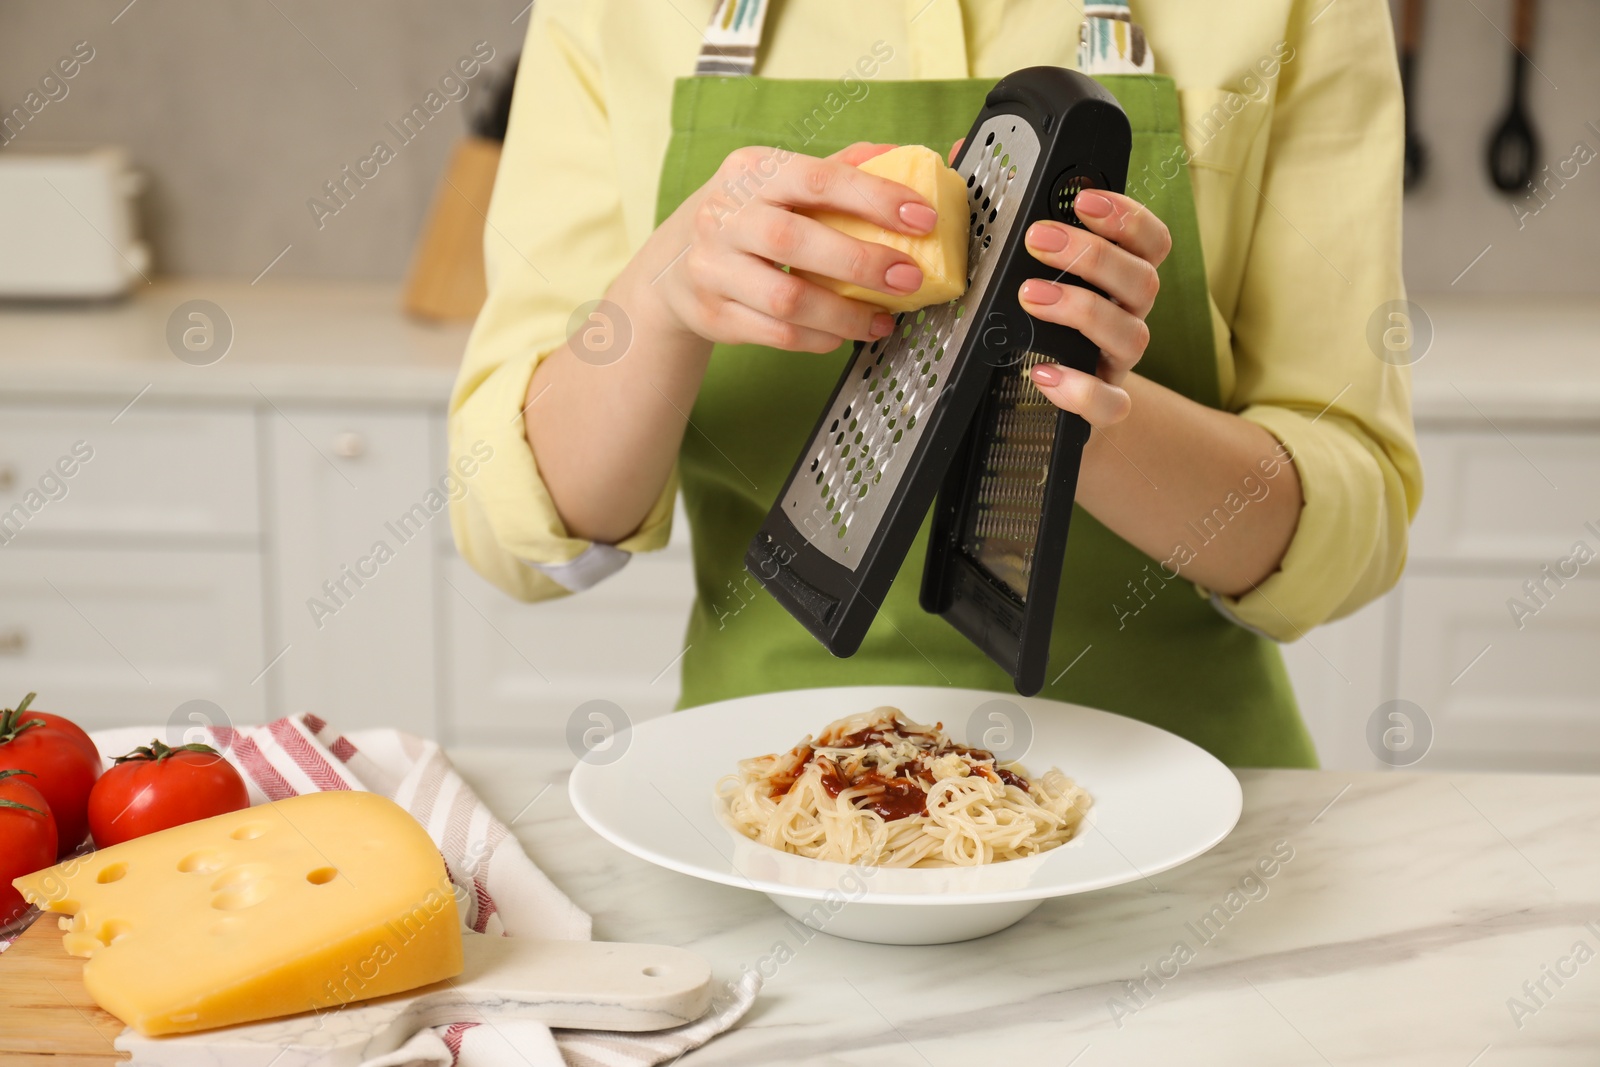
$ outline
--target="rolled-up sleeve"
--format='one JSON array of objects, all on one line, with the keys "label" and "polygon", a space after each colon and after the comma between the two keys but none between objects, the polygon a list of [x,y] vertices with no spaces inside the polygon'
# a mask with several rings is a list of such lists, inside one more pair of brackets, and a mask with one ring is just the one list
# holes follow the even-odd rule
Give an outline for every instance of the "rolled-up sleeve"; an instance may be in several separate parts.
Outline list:
[{"label": "rolled-up sleeve", "polygon": [[536,419],[539,403],[559,403],[559,398],[527,395],[530,379],[540,361],[565,341],[571,316],[585,302],[599,298],[631,254],[621,206],[621,192],[598,56],[598,6],[575,0],[541,0],[533,6],[503,152],[484,231],[488,296],[474,326],[450,402],[448,432],[452,467],[475,466],[464,494],[451,505],[452,528],[458,550],[476,571],[511,595],[526,600],[545,599],[587,587],[619,568],[631,553],[664,547],[669,535],[676,484],[669,484],[636,533],[616,545],[596,545],[569,535],[544,484],[524,431],[524,411]]},{"label": "rolled-up sleeve", "polygon": [[1230,325],[1236,378],[1229,407],[1275,436],[1291,456],[1305,498],[1296,531],[1278,570],[1243,597],[1212,597],[1217,607],[1240,622],[1280,640],[1293,640],[1315,626],[1354,611],[1394,586],[1405,564],[1408,528],[1423,490],[1411,414],[1410,369],[1379,357],[1369,338],[1369,321],[1400,324],[1387,314],[1405,296],[1401,272],[1401,187],[1403,115],[1389,11],[1383,0],[1295,3],[1286,36],[1294,54],[1282,65],[1238,303]]}]

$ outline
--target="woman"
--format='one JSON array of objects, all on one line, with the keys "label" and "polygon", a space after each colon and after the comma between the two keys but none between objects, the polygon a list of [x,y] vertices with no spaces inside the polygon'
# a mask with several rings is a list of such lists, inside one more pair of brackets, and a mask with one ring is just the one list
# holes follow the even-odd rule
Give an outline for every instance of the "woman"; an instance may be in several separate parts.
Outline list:
[{"label": "woman", "polygon": [[[682,662],[684,706],[751,692],[832,684],[915,683],[1009,691],[1008,676],[916,602],[926,525],[856,657],[834,660],[764,593],[728,619],[728,588],[743,585],[743,550],[776,496],[848,356],[848,344],[887,332],[887,315],[778,270],[783,263],[893,293],[915,289],[921,276],[907,256],[830,231],[791,209],[823,206],[926,233],[934,212],[910,189],[853,170],[891,142],[948,146],[964,134],[994,80],[1025,65],[1076,66],[1081,32],[1085,65],[1120,99],[1135,130],[1128,195],[1084,195],[1076,206],[1089,232],[1036,223],[1027,240],[1040,272],[1020,293],[1029,314],[1079,329],[1103,351],[1098,375],[1039,367],[1032,380],[1051,401],[1091,422],[1052,639],[1050,680],[1042,695],[1122,712],[1185,735],[1234,765],[1314,765],[1275,643],[1358,608],[1397,581],[1420,488],[1405,370],[1377,358],[1366,342],[1368,320],[1402,295],[1399,252],[1402,117],[1389,19],[1383,0],[1144,1],[1079,9],[1059,0],[761,3],[742,0],[631,4],[544,0],[535,5],[486,238],[490,286],[452,401],[451,451],[495,450],[452,513],[457,544],[474,567],[512,595],[532,601],[583,589],[666,540],[680,482],[693,537],[697,592]],[[766,145],[796,153],[771,178]],[[1070,272],[1107,294],[1054,282]]]}]

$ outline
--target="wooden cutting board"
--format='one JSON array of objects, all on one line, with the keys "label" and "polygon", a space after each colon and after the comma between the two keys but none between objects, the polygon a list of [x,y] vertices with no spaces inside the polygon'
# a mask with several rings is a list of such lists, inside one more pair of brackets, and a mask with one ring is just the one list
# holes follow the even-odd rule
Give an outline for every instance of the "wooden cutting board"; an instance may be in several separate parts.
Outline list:
[{"label": "wooden cutting board", "polygon": [[85,960],[66,954],[55,916],[49,914],[38,920],[0,956],[0,1062],[10,1067],[96,1067],[128,1060],[131,1055],[115,1050],[113,1042],[125,1025],[95,1005],[80,980]]}]

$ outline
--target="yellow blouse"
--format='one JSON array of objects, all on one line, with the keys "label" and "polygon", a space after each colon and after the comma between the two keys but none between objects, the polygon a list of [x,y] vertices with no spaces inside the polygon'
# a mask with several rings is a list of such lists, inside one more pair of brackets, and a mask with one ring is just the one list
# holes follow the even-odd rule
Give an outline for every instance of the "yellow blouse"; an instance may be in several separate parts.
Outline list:
[{"label": "yellow blouse", "polygon": [[[1404,293],[1400,271],[1402,111],[1389,10],[1383,0],[1133,0],[1159,70],[1179,86],[1210,292],[1223,405],[1266,429],[1291,449],[1306,501],[1280,570],[1243,598],[1213,598],[1234,619],[1282,641],[1357,609],[1393,586],[1404,566],[1409,523],[1421,498],[1421,478],[1410,411],[1410,371],[1379,359],[1368,342],[1368,320]],[[572,310],[601,293],[651,231],[674,78],[691,74],[714,0],[540,0],[534,5],[485,239],[489,294],[471,336],[450,404],[451,457],[491,454],[451,510],[456,544],[473,568],[515,597],[536,601],[583,588],[637,552],[662,548],[668,540],[676,485],[670,483],[638,531],[613,549],[569,537],[543,484],[521,423],[529,379],[539,360],[564,342]],[[839,78],[877,45],[892,52],[878,79],[998,77],[1026,65],[1074,66],[1082,7],[1063,0],[789,0],[770,13],[756,73],[773,78]]]}]

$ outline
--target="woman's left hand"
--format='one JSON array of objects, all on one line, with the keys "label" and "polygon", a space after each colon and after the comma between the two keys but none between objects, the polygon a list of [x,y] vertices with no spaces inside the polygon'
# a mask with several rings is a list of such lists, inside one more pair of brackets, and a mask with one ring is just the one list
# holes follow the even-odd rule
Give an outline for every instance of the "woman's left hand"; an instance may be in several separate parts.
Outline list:
[{"label": "woman's left hand", "polygon": [[1035,365],[1030,377],[1051,402],[1101,428],[1126,418],[1132,403],[1121,383],[1141,359],[1150,339],[1145,320],[1160,288],[1156,269],[1172,249],[1168,227],[1143,206],[1123,195],[1099,190],[1078,193],[1074,207],[1087,230],[1053,221],[1034,222],[1026,234],[1027,249],[1038,261],[1057,271],[1074,275],[1102,290],[1106,297],[1078,285],[1041,278],[1028,279],[1019,290],[1023,309],[1036,318],[1074,328],[1099,347],[1101,355],[1095,376],[1053,363]]}]

